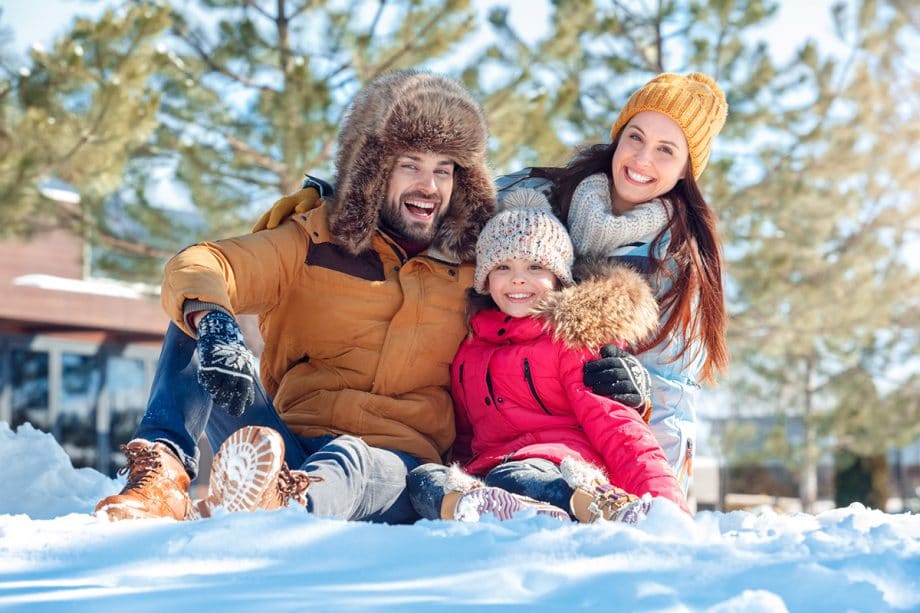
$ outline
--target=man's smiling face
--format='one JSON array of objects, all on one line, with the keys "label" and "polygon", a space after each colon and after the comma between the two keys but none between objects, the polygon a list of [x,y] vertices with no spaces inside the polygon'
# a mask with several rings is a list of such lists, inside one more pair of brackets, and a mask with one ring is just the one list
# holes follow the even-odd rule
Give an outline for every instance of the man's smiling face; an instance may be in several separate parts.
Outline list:
[{"label": "man's smiling face", "polygon": [[440,221],[449,208],[453,185],[455,163],[450,159],[438,153],[410,151],[398,157],[389,178],[387,196],[381,214],[381,220],[386,228],[405,239],[420,244],[430,244],[438,228]]}]

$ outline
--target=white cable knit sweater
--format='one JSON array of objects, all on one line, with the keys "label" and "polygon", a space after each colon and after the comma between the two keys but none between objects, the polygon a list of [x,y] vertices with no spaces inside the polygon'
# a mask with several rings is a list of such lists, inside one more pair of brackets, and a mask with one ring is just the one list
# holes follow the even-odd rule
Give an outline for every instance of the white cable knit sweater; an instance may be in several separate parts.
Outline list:
[{"label": "white cable knit sweater", "polygon": [[585,178],[575,190],[568,216],[568,225],[571,238],[577,255],[612,255],[617,248],[633,242],[649,242],[667,225],[668,213],[665,203],[658,199],[638,205],[623,215],[613,214],[610,192],[610,183],[608,177],[601,172]]}]

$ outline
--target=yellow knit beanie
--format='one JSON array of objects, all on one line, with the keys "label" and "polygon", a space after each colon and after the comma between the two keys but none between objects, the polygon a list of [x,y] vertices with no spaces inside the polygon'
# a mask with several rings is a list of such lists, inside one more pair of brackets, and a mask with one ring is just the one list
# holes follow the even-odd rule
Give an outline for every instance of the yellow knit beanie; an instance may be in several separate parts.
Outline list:
[{"label": "yellow knit beanie", "polygon": [[637,114],[644,111],[656,111],[669,117],[679,125],[688,143],[691,168],[694,178],[698,179],[708,162],[712,141],[722,128],[726,119],[728,106],[724,93],[711,77],[700,73],[691,73],[685,77],[674,73],[662,73],[655,77],[631,96],[620,113],[611,130],[611,138],[616,138],[622,128]]}]

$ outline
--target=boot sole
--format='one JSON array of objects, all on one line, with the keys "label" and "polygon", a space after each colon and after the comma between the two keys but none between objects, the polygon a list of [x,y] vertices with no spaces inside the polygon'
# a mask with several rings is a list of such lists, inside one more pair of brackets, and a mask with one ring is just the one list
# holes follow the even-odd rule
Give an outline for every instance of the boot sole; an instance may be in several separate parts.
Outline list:
[{"label": "boot sole", "polygon": [[464,494],[457,503],[454,519],[458,521],[476,522],[484,515],[490,515],[502,521],[511,519],[515,513],[533,508],[538,515],[546,515],[562,521],[571,521],[569,514],[561,509],[548,504],[518,496],[499,488],[489,487],[480,487],[472,490]]},{"label": "boot sole", "polygon": [[251,511],[260,508],[266,492],[270,487],[275,487],[284,460],[284,443],[280,434],[269,428],[247,426],[233,433],[221,446],[212,463],[212,472],[210,478],[207,505],[211,509],[218,505],[230,512]]}]

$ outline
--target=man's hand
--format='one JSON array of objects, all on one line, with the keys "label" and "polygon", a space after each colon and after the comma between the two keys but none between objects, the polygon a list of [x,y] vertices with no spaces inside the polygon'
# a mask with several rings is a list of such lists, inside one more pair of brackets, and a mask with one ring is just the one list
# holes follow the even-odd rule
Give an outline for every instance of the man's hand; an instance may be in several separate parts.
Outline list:
[{"label": "man's hand", "polygon": [[648,423],[651,416],[651,383],[649,373],[634,356],[614,345],[609,345],[601,348],[601,359],[585,363],[583,376],[584,384],[596,394],[608,397],[619,403],[638,411],[643,420]]},{"label": "man's hand", "polygon": [[254,357],[245,345],[241,331],[235,320],[225,312],[214,310],[203,316],[198,324],[197,346],[199,358],[198,381],[210,394],[215,404],[224,408],[233,416],[240,416],[254,401],[254,384],[255,376]]}]

